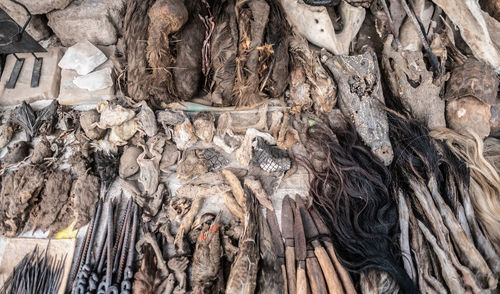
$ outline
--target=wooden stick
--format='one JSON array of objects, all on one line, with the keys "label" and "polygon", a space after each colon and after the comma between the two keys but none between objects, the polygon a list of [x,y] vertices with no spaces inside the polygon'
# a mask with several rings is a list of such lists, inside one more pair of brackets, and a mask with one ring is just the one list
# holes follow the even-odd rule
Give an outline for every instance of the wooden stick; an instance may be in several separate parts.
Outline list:
[{"label": "wooden stick", "polygon": [[330,242],[324,242],[326,249],[330,256],[335,266],[336,270],[339,275],[343,285],[346,294],[356,294],[357,292],[354,287],[353,283],[349,274],[346,270],[340,263],[337,257],[332,243]]},{"label": "wooden stick", "polygon": [[284,294],[288,294],[289,293],[288,288],[288,281],[286,268],[285,264],[282,264],[281,267],[282,274],[283,278]]}]

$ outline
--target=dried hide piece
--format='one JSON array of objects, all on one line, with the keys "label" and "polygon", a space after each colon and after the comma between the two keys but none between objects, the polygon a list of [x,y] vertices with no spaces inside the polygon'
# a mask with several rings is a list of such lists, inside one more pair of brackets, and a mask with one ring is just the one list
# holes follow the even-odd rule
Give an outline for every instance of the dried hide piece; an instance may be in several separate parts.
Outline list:
[{"label": "dried hide piece", "polygon": [[268,1],[270,9],[269,21],[266,30],[266,43],[272,45],[272,52],[273,52],[271,64],[269,65],[268,70],[261,85],[261,89],[264,88],[269,94],[270,97],[275,98],[282,96],[288,85],[289,67],[289,62],[290,58],[288,53],[291,29],[284,15],[284,11],[279,1]]},{"label": "dried hide piece", "polygon": [[152,137],[156,135],[158,131],[158,127],[156,118],[154,113],[152,109],[148,106],[147,102],[143,101],[142,100],[139,104],[141,108],[140,112],[137,114],[136,118],[138,119],[140,126],[142,130],[148,137]]},{"label": "dried hide piece", "polygon": [[448,75],[440,75],[434,79],[432,71],[427,70],[421,51],[395,50],[392,47],[393,36],[389,35],[384,44],[384,48],[382,60],[383,69],[388,81],[389,88],[395,97],[399,97],[406,108],[412,111],[413,115],[430,129],[445,127],[446,123],[444,115],[445,111],[445,101],[441,99],[440,94]]},{"label": "dried hide piece", "polygon": [[193,124],[195,131],[196,136],[201,140],[209,144],[212,140],[215,132],[215,128],[214,121],[215,123],[215,118],[213,114],[209,112],[200,112],[195,116],[193,120]]},{"label": "dried hide piece", "polygon": [[170,49],[169,36],[174,33],[180,30],[183,25],[188,21],[188,11],[181,0],[157,0],[148,12],[149,22],[147,45],[147,59],[153,73],[149,76],[151,86],[149,92],[156,99],[163,102],[170,102],[176,99],[176,91],[172,73],[170,68],[175,65],[175,59]]},{"label": "dried hide piece", "polygon": [[127,66],[127,95],[136,101],[147,100],[151,98],[149,91],[150,83],[148,69],[149,67],[146,54],[148,43],[144,41],[148,39],[148,30],[150,22],[149,17],[147,17],[148,11],[152,5],[157,1],[155,0],[127,0],[126,11],[123,22],[125,46],[125,50]]},{"label": "dried hide piece", "polygon": [[201,150],[193,149],[188,150],[184,151],[181,159],[178,164],[176,172],[178,178],[182,180],[186,180],[191,179],[197,176],[200,176],[208,172],[208,167],[209,167],[208,163],[204,157]]},{"label": "dried hide piece", "polygon": [[372,49],[368,49],[364,54],[353,56],[333,56],[325,51],[322,51],[321,61],[329,69],[338,85],[339,94],[338,99],[339,107],[343,114],[352,120],[355,126],[357,131],[364,143],[370,147],[372,152],[387,165],[391,164],[393,157],[393,152],[388,134],[389,130],[386,113],[384,112],[385,103],[380,80],[381,78],[376,56]]},{"label": "dried hide piece", "polygon": [[232,101],[233,88],[236,75],[236,58],[238,43],[238,27],[236,23],[235,8],[235,0],[222,0],[220,1],[215,1],[213,12],[215,20],[215,26],[211,41],[211,46],[212,82],[210,87],[211,93],[210,99],[213,103],[218,104],[230,105]]},{"label": "dried hide piece", "polygon": [[160,169],[159,168],[160,162],[162,158],[162,152],[166,141],[163,137],[159,136],[154,137],[149,139],[146,147],[144,144],[140,144],[140,146],[144,151],[138,156],[137,161],[139,168],[139,176],[138,181],[142,186],[143,190],[146,195],[153,195],[157,190],[159,182]]},{"label": "dried hide piece", "polygon": [[286,14],[287,19],[293,29],[313,44],[321,48],[324,48],[336,55],[345,55],[349,54],[349,47],[352,40],[354,39],[362,25],[366,14],[365,9],[361,7],[355,7],[342,0],[339,8],[339,12],[343,22],[343,31],[336,33],[329,14],[325,6],[311,6],[306,4],[301,1],[293,0],[280,0]]},{"label": "dried hide piece", "polygon": [[294,106],[294,111],[299,112],[303,109],[308,109],[313,103],[316,110],[322,112],[328,112],[335,107],[337,90],[334,82],[320,63],[318,54],[312,51],[304,38],[295,34],[290,42],[291,67],[290,80],[290,98]]},{"label": "dried hide piece", "polygon": [[205,36],[205,27],[200,18],[202,13],[202,1],[186,1],[189,18],[186,23],[179,32],[179,39],[176,43],[176,49],[177,55],[175,61],[175,66],[173,73],[178,97],[183,100],[190,100],[198,91],[202,77],[202,49]]},{"label": "dried hide piece", "polygon": [[29,215],[29,213],[45,183],[45,178],[42,171],[36,167],[32,166],[25,166],[16,171],[5,175],[2,180],[2,190],[0,196],[0,217],[2,221],[0,225],[0,234],[9,237],[13,237],[20,233]]},{"label": "dried hide piece", "polygon": [[258,104],[264,99],[264,95],[259,88],[260,82],[258,72],[260,52],[259,47],[264,45],[264,32],[268,21],[270,6],[263,0],[237,0],[235,7],[239,32],[238,51],[236,62],[236,78],[233,89],[234,100],[232,104],[238,106],[252,106]]},{"label": "dried hide piece", "polygon": [[119,173],[120,177],[125,178],[126,178],[133,175],[139,171],[139,166],[137,162],[137,159],[142,152],[140,149],[134,146],[129,146],[124,150],[122,155],[120,158]]},{"label": "dried hide piece", "polygon": [[[45,232],[50,228],[57,223],[61,223],[61,210],[69,201],[69,194],[72,184],[71,174],[66,171],[54,171],[47,176],[47,181],[45,182],[45,186],[40,196],[41,200],[31,212],[30,211],[31,216],[24,230],[35,229],[40,229]],[[52,234],[57,232],[51,232]]]},{"label": "dried hide piece", "polygon": [[94,211],[99,195],[100,190],[100,186],[99,179],[93,175],[85,174],[80,176],[73,182],[70,197],[72,202],[72,206],[76,219],[76,223],[75,228],[79,228],[89,222],[93,216]]}]

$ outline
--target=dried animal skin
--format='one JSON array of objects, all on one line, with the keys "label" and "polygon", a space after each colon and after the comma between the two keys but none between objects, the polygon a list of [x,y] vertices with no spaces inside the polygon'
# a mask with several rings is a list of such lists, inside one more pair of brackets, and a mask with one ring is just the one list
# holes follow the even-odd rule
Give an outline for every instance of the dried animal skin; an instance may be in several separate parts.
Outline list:
[{"label": "dried animal skin", "polygon": [[224,193],[230,191],[231,187],[227,185],[223,184],[210,185],[206,184],[197,185],[189,184],[185,184],[175,191],[175,195],[178,197],[183,197],[191,199],[198,197],[207,197]]},{"label": "dried animal skin", "polygon": [[211,227],[205,226],[197,239],[196,245],[193,257],[193,287],[195,292],[198,291],[202,293],[206,291],[206,289],[210,290],[217,278],[221,269],[221,263],[222,251],[220,235],[220,224],[217,218],[216,219],[210,226]]},{"label": "dried animal skin", "polygon": [[90,139],[93,140],[101,138],[104,134],[106,129],[102,129],[96,126],[96,123],[99,121],[100,117],[99,113],[95,110],[90,110],[88,111],[82,112],[80,116],[80,125],[84,131],[86,136]]},{"label": "dried animal skin", "polygon": [[112,127],[108,138],[109,141],[118,146],[122,146],[127,144],[128,140],[132,138],[139,129],[139,125],[138,120],[134,118],[120,125]]},{"label": "dried animal skin", "polygon": [[387,116],[383,109],[385,103],[382,91],[381,80],[376,54],[370,49],[362,55],[352,56],[333,56],[322,50],[321,62],[329,69],[338,85],[339,93],[339,107],[344,115],[352,120],[358,133],[363,141],[372,151],[376,155],[387,165],[391,164],[393,157],[393,152],[390,140],[388,135],[389,129],[387,120]]},{"label": "dried animal skin", "polygon": [[135,116],[135,112],[131,109],[124,108],[120,105],[107,102],[102,102],[97,105],[97,110],[100,114],[100,119],[95,125],[101,129],[105,129],[110,128],[114,126],[118,126],[130,120]]},{"label": "dried animal skin", "polygon": [[209,144],[212,140],[215,132],[215,125],[214,127],[215,118],[213,114],[209,112],[200,112],[195,116],[193,120],[193,124],[195,131],[196,136],[201,140]]},{"label": "dried animal skin", "polygon": [[219,152],[213,148],[207,148],[209,149],[204,149],[203,154],[204,158],[206,159],[209,164],[209,172],[212,172],[218,170],[223,167],[227,166],[230,162],[226,157]]},{"label": "dried animal skin", "polygon": [[392,48],[393,36],[389,35],[384,44],[384,49],[382,63],[384,71],[386,75],[389,87],[394,96],[399,97],[406,108],[412,112],[418,120],[425,124],[430,129],[434,129],[447,126],[444,115],[445,102],[441,99],[440,94],[445,81],[449,75],[442,75],[434,79],[432,71],[427,70],[421,51],[416,52],[403,50],[399,52]]},{"label": "dried animal skin", "polygon": [[244,185],[248,187],[252,192],[255,196],[261,205],[272,211],[274,211],[274,209],[273,205],[264,189],[263,190],[262,185],[259,180],[256,179],[252,177],[246,177],[244,181]]},{"label": "dried animal skin", "polygon": [[175,164],[179,159],[181,154],[174,144],[167,142],[164,147],[164,149],[160,163],[160,169],[162,172],[166,172],[168,167],[169,167]]},{"label": "dried animal skin", "polygon": [[84,174],[78,177],[73,183],[70,195],[74,211],[76,218],[76,223],[75,228],[79,228],[89,222],[93,215],[94,208],[97,202],[99,195],[100,188],[100,184],[98,178],[92,175]]},{"label": "dried animal skin", "polygon": [[53,153],[50,142],[45,138],[42,138],[35,146],[32,153],[31,160],[32,163],[37,164],[42,163],[46,158],[50,157]]},{"label": "dried animal skin", "polygon": [[133,175],[139,171],[139,166],[137,162],[137,159],[142,152],[138,147],[132,146],[128,146],[124,151],[120,159],[119,173],[120,177],[124,178],[128,178],[128,177]]},{"label": "dried animal skin", "polygon": [[152,218],[156,216],[160,210],[162,206],[164,197],[168,193],[168,189],[166,189],[164,184],[160,183],[157,188],[157,191],[153,195],[149,196],[134,195],[134,199],[137,204],[143,209],[143,213],[142,218],[145,223],[150,222]]},{"label": "dried animal skin", "polygon": [[290,51],[292,68],[290,78],[290,98],[295,105],[300,109],[308,109],[313,102],[317,111],[326,112],[330,111],[334,106],[336,102],[336,85],[319,62],[318,54],[312,51],[309,47],[305,39],[296,35],[290,40]]},{"label": "dried animal skin", "polygon": [[177,125],[174,127],[173,140],[176,144],[177,148],[180,150],[185,150],[193,145],[197,140],[195,133],[195,129],[187,117],[182,124]]},{"label": "dried animal skin", "polygon": [[224,203],[228,210],[241,221],[243,222],[244,220],[244,211],[242,207],[240,206],[231,192],[224,192],[226,193],[222,193],[222,195],[224,199]]},{"label": "dried animal skin", "polygon": [[270,7],[264,0],[253,0],[249,1],[243,0],[237,0],[235,5],[236,15],[236,19],[238,23],[239,35],[238,53],[236,60],[236,78],[233,89],[234,105],[241,106],[250,106],[255,105],[262,101],[264,97],[263,93],[259,89],[258,63],[259,57],[259,47],[263,45],[265,28],[267,24]]},{"label": "dried animal skin", "polygon": [[177,168],[176,172],[178,178],[182,180],[186,180],[194,178],[194,177],[202,175],[208,172],[208,163],[202,155],[203,154],[198,154],[198,150],[194,149],[190,149],[185,151],[184,152],[182,158],[179,162]]},{"label": "dried animal skin", "polygon": [[158,128],[156,118],[154,113],[150,107],[148,105],[146,101],[142,101],[138,104],[141,106],[141,110],[139,112],[136,117],[137,117],[139,124],[142,130],[148,137],[152,137],[156,135],[158,131]]},{"label": "dried animal skin", "polygon": [[0,126],[0,148],[2,148],[6,146],[11,140],[14,133],[14,129],[13,125],[9,122],[8,122]]},{"label": "dried animal skin", "polygon": [[232,92],[236,75],[236,59],[238,39],[238,27],[236,23],[235,8],[235,0],[228,0],[224,1],[215,1],[213,11],[215,21],[215,25],[211,41],[211,60],[213,76],[212,83],[210,87],[212,91],[211,96],[211,101],[217,104],[229,105],[232,100]]},{"label": "dried animal skin", "polygon": [[176,50],[177,54],[175,62],[175,66],[173,73],[178,97],[183,100],[190,100],[198,91],[202,75],[202,49],[205,36],[205,27],[200,18],[202,14],[201,8],[203,4],[201,1],[188,1],[186,3],[190,17],[187,22],[182,28],[179,33],[179,39],[176,45]]},{"label": "dried animal skin", "polygon": [[197,197],[192,203],[189,211],[185,215],[178,229],[175,239],[174,243],[178,254],[183,254],[187,253],[186,247],[184,242],[186,242],[185,237],[189,231],[195,218],[199,211],[202,207],[204,202],[205,197]]},{"label": "dried animal skin", "polygon": [[149,249],[145,249],[144,255],[142,259],[140,268],[134,275],[134,281],[132,289],[132,293],[153,293],[156,273],[156,269],[154,263],[154,257],[152,253]]},{"label": "dried animal skin", "polygon": [[259,251],[257,239],[258,229],[257,214],[254,196],[250,194],[246,207],[244,231],[238,243],[239,251],[232,264],[226,287],[226,293],[244,293],[249,294],[254,293],[256,287],[259,256]]},{"label": "dried animal skin", "polygon": [[241,208],[245,209],[246,203],[246,198],[245,193],[241,184],[239,180],[233,172],[228,169],[224,169],[223,168],[222,173],[224,176],[226,183],[231,187],[232,193],[238,204]]},{"label": "dried animal skin", "polygon": [[177,257],[171,258],[168,262],[168,267],[173,271],[178,284],[174,289],[174,293],[185,293],[186,291],[187,285],[186,281],[187,279],[186,272],[185,272],[189,263],[189,259],[185,256],[180,256],[182,257]]},{"label": "dried animal skin", "polygon": [[21,141],[16,143],[11,147],[10,147],[8,152],[2,159],[1,157],[1,162],[3,166],[16,163],[21,161],[27,157],[29,155],[29,151],[30,147],[29,143],[25,141]]},{"label": "dried animal skin", "polygon": [[150,155],[148,155],[148,149],[146,146],[142,145],[143,152],[139,156],[137,159],[137,162],[140,168],[139,176],[138,181],[141,184],[146,195],[152,195],[156,192],[159,182],[159,174],[160,176],[159,164],[162,154],[158,152],[153,148],[149,147],[149,152],[151,152],[151,158],[145,158]]},{"label": "dried animal skin", "polygon": [[157,120],[163,127],[166,132],[168,128],[170,126],[174,126],[182,124],[185,120],[185,115],[181,112],[176,112],[168,110],[164,110],[162,111],[158,111],[157,114]]},{"label": "dried animal skin", "polygon": [[237,133],[244,133],[250,128],[257,129],[255,130],[266,132],[268,127],[267,126],[268,103],[264,103],[263,105],[259,107],[258,114],[258,120],[257,122],[253,124],[248,124],[250,123],[246,120],[243,124],[239,124],[235,123],[232,119],[229,120],[230,124],[229,128],[232,132]]},{"label": "dried animal skin", "polygon": [[287,19],[293,29],[297,30],[299,34],[306,38],[307,40],[321,48],[324,48],[336,55],[345,55],[349,54],[349,47],[352,41],[355,37],[360,29],[365,17],[365,9],[360,7],[355,7],[342,0],[339,8],[339,12],[344,24],[344,28],[340,33],[336,33],[326,7],[308,5],[300,1],[292,0],[280,0],[286,14]]},{"label": "dried animal skin", "polygon": [[257,130],[252,128],[248,128],[246,132],[245,137],[241,145],[236,152],[236,157],[239,162],[244,166],[248,166],[252,157],[252,144],[256,138],[262,138],[270,144],[276,144],[274,137],[267,133],[260,132]]},{"label": "dried animal skin", "polygon": [[399,293],[400,289],[396,281],[387,273],[382,271],[374,270],[370,270],[367,272],[362,272],[361,274],[360,281],[361,293],[366,294],[370,294],[395,293],[393,294]]},{"label": "dried animal skin", "polygon": [[[127,82],[126,87],[128,96],[137,101],[153,98],[149,93],[150,83],[148,70],[149,66],[147,62],[146,51],[147,43],[143,41],[148,39],[149,18],[146,16],[150,8],[157,0],[127,0],[125,16],[123,22],[123,32],[125,44],[125,51],[127,66]],[[140,42],[137,40],[143,40]]]},{"label": "dried animal skin", "polygon": [[160,101],[169,101],[174,100],[175,91],[173,77],[169,68],[175,65],[175,60],[170,51],[169,35],[179,30],[188,21],[188,12],[181,0],[159,0],[149,9],[148,14],[150,21],[148,30],[149,34],[147,42],[147,57],[149,64],[152,69],[152,73],[149,77],[151,85],[150,94]]},{"label": "dried animal skin", "polygon": [[72,184],[71,174],[64,171],[55,171],[48,175],[43,191],[41,194],[41,201],[31,212],[31,218],[32,224],[27,228],[31,229],[40,228],[43,232],[47,231],[52,224],[60,220],[60,209],[66,204],[69,199],[69,194]]},{"label": "dried animal skin", "polygon": [[33,199],[37,197],[44,185],[44,176],[41,170],[33,166],[25,166],[14,172],[12,172],[4,176],[2,180],[2,190],[0,194],[0,219],[3,221],[0,225],[0,233],[8,237],[12,237],[18,234],[28,217],[30,207],[33,203]]}]

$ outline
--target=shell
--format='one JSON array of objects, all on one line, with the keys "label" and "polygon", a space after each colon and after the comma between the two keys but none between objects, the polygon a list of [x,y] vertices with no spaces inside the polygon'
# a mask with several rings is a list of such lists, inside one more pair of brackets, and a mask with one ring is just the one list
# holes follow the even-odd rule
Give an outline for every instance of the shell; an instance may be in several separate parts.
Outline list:
[{"label": "shell", "polygon": [[451,76],[447,84],[446,98],[453,99],[468,96],[472,96],[488,104],[494,104],[498,90],[499,84],[499,80],[493,69],[486,64],[473,58],[468,58],[463,65],[454,68],[451,74]]},{"label": "shell", "polygon": [[85,134],[89,139],[93,140],[101,138],[104,134],[106,129],[102,129],[96,126],[96,124],[99,120],[100,117],[98,112],[95,110],[90,110],[88,111],[83,112],[80,116],[80,124],[85,133]]}]

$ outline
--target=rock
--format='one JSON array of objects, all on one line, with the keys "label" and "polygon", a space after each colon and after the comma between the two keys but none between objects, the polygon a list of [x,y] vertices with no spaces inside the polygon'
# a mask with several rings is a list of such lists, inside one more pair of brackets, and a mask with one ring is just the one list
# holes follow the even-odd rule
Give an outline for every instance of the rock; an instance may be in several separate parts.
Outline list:
[{"label": "rock", "polygon": [[92,72],[95,68],[104,63],[107,59],[106,55],[89,41],[85,40],[76,44],[68,49],[65,53],[63,57],[60,61],[58,65],[63,69],[69,69],[74,70],[80,75],[86,75]]},{"label": "rock", "polygon": [[[31,20],[26,29],[29,35],[33,37],[37,41],[44,39],[50,36],[50,31],[48,27],[46,22],[42,16],[37,15],[33,15]],[[15,22],[23,26],[27,19],[27,14],[21,6],[15,4],[9,0],[0,0],[0,8],[4,10]],[[21,2],[40,2],[38,1],[31,1],[25,0]]]},{"label": "rock", "polygon": [[63,10],[56,10],[48,13],[47,16],[49,26],[60,39],[64,46],[70,46],[82,40],[86,39],[97,45],[111,45],[117,43],[117,36],[118,32],[121,28],[122,11],[125,4],[125,0],[74,0],[70,5]]},{"label": "rock", "polygon": [[8,55],[6,60],[4,72],[0,80],[0,106],[14,105],[19,104],[23,101],[30,103],[40,100],[57,99],[59,92],[59,86],[61,71],[57,64],[62,55],[61,48],[49,48],[47,53],[36,53],[37,56],[43,58],[43,64],[40,79],[39,86],[34,88],[31,87],[32,72],[35,58],[30,53],[16,54],[21,58],[25,58],[24,64],[14,89],[6,89],[5,86],[9,79],[16,60],[12,54]]},{"label": "rock", "polygon": [[105,89],[109,87],[113,86],[112,72],[112,68],[106,68],[81,76],[74,78],[73,82],[77,87],[91,91],[95,91]]},{"label": "rock", "polygon": [[38,15],[39,14],[45,14],[53,10],[58,9],[63,9],[69,5],[72,0],[35,0],[37,1],[29,0],[18,0],[18,1],[26,6],[30,12],[30,13]]},{"label": "rock", "polygon": [[[99,102],[103,100],[108,100],[114,97],[114,85],[101,90],[91,91],[77,87],[74,83],[73,80],[78,77],[77,71],[63,69],[61,72],[61,81],[60,92],[58,100],[61,105],[74,105],[72,106],[90,104],[95,105]],[[103,64],[95,70],[100,70],[106,68],[113,68],[113,62],[109,60]]]}]

